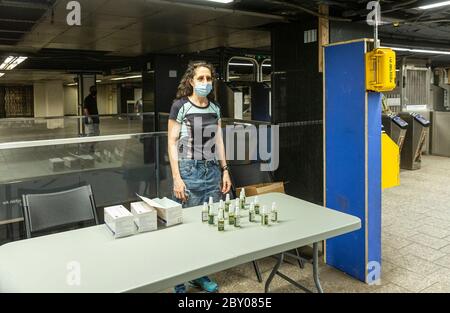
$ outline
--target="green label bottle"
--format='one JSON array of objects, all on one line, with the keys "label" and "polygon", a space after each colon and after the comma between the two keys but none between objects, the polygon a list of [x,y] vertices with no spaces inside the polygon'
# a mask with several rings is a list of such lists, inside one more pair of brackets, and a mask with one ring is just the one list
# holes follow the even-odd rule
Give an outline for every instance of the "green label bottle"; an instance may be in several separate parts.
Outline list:
[{"label": "green label bottle", "polygon": [[230,204],[231,204],[230,195],[228,194],[226,195],[225,206],[225,213],[228,213],[229,212]]},{"label": "green label bottle", "polygon": [[209,213],[208,220],[208,224],[210,225],[214,225],[214,215],[211,211],[211,213]]},{"label": "green label bottle", "polygon": [[209,198],[208,213],[212,211],[213,211],[214,207],[213,202],[213,198],[211,197]]},{"label": "green label bottle", "polygon": [[218,217],[218,231],[224,231],[225,229],[224,210],[223,212],[222,208],[219,212]]},{"label": "green label bottle", "polygon": [[235,223],[235,210],[232,204],[230,207],[230,208],[228,220],[229,221],[229,225],[234,225]]},{"label": "green label bottle", "polygon": [[204,223],[208,222],[208,205],[206,202],[203,204],[202,215],[202,222]]},{"label": "green label bottle", "polygon": [[265,226],[269,225],[269,215],[267,214],[267,210],[265,206],[263,206],[261,213],[261,225]]},{"label": "green label bottle", "polygon": [[260,206],[258,196],[255,196],[254,200],[254,204],[255,214],[258,215],[260,214]]},{"label": "green label bottle", "polygon": [[249,222],[253,223],[254,221],[255,223],[255,217],[256,213],[255,215],[254,203],[252,203],[250,204],[249,217]]},{"label": "green label bottle", "polygon": [[234,222],[235,227],[239,227],[237,228],[241,227],[240,212],[239,208],[236,208],[235,215],[235,224]]},{"label": "green label bottle", "polygon": [[213,225],[215,224],[215,220],[214,209],[213,204],[211,202],[212,202],[212,198],[210,198],[210,202],[208,215],[208,223],[209,225]]},{"label": "green label bottle", "polygon": [[276,204],[275,201],[272,205],[271,214],[271,220],[274,224],[275,223],[278,221],[278,213]]},{"label": "green label bottle", "polygon": [[239,208],[242,210],[245,210],[246,201],[245,190],[243,187],[241,190],[239,200],[240,198],[240,204]]}]

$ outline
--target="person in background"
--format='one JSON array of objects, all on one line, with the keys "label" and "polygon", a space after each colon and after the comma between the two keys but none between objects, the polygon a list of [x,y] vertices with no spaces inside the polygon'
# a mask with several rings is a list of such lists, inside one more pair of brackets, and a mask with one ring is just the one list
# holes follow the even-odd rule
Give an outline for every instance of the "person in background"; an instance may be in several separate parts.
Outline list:
[{"label": "person in background", "polygon": [[[96,86],[90,86],[90,93],[84,100],[83,108],[85,119],[84,117],[85,130],[86,136],[100,136],[100,120],[98,115],[97,98],[97,90]],[[90,152],[93,153],[95,152],[95,144],[90,145]]]},{"label": "person in background", "polygon": [[100,136],[100,131],[99,127],[100,123],[100,120],[98,116],[97,97],[97,90],[96,86],[90,86],[90,94],[84,99],[84,103],[83,107],[84,111],[85,121],[86,132],[87,136]]},{"label": "person in background", "polygon": [[[222,136],[220,107],[216,104],[212,91],[215,71],[212,65],[202,61],[190,63],[179,85],[176,98],[171,109],[168,125],[168,149],[173,179],[173,189],[174,197],[185,207],[191,207],[201,205],[212,197],[214,202],[218,202],[222,196],[230,191],[231,182],[226,161],[224,144]],[[189,282],[193,285],[199,287],[208,292],[218,292],[218,285],[206,276]],[[175,292],[180,293],[186,292],[186,286],[182,284],[175,287]]]}]

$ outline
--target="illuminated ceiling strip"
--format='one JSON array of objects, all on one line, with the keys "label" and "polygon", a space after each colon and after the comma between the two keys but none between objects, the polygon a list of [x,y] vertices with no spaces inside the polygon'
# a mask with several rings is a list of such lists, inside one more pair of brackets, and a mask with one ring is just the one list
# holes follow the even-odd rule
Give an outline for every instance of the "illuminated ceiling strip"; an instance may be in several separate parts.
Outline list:
[{"label": "illuminated ceiling strip", "polygon": [[0,70],[12,70],[19,65],[25,61],[28,57],[19,56],[19,57],[10,56],[5,59],[5,60],[0,66]]}]

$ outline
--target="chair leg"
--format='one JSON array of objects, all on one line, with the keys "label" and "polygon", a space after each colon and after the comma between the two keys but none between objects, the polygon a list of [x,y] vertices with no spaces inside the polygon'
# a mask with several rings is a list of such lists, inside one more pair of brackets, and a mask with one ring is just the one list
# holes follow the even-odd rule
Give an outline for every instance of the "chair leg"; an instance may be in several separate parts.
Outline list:
[{"label": "chair leg", "polygon": [[257,278],[259,282],[260,283],[264,282],[263,281],[260,269],[258,264],[257,261],[253,261],[252,263],[253,263],[254,268]]},{"label": "chair leg", "polygon": [[301,258],[298,248],[294,250],[296,250],[296,254],[298,258],[299,256],[298,261],[299,267],[302,269],[304,269],[305,266],[303,260]]}]

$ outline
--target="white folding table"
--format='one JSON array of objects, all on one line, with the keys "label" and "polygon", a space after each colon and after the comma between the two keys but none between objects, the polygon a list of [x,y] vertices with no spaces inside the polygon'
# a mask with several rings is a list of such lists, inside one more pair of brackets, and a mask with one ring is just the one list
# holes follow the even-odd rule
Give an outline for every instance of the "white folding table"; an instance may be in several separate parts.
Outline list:
[{"label": "white folding table", "polygon": [[[313,268],[317,289],[321,292],[317,266],[318,262],[317,244],[324,240],[357,230],[361,227],[361,219],[309,203],[281,193],[273,193],[259,196],[261,204],[270,208],[273,201],[278,205],[279,222],[270,226],[263,226],[259,223],[249,223],[246,210],[242,212],[242,226],[239,230],[227,225],[225,232],[219,232],[217,228],[201,222],[201,207],[188,208],[183,211],[183,224],[148,233],[137,234],[133,236],[115,240],[105,225],[97,226],[14,242],[0,246],[0,292],[133,292],[158,292],[184,282],[221,271],[249,262],[273,255],[279,255],[279,260],[266,283],[266,292],[273,277],[277,273],[285,252],[305,245],[314,244]],[[78,279],[73,279],[74,275],[79,275]]]}]

